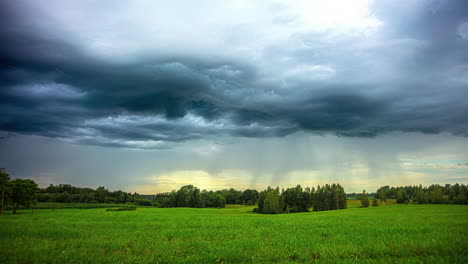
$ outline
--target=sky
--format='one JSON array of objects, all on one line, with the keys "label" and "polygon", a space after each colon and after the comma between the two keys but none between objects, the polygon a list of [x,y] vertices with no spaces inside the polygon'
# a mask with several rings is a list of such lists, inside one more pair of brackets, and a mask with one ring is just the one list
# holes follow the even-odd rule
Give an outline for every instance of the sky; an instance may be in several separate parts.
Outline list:
[{"label": "sky", "polygon": [[463,0],[295,1],[120,1],[0,0],[0,165],[15,178],[29,178],[44,186],[63,183],[89,187],[102,186],[147,194],[169,191],[189,183],[208,190],[229,188],[262,190],[268,185],[286,187],[298,184],[305,186],[337,182],[342,184],[347,192],[372,191],[383,185],[441,184],[468,183],[468,2]]}]

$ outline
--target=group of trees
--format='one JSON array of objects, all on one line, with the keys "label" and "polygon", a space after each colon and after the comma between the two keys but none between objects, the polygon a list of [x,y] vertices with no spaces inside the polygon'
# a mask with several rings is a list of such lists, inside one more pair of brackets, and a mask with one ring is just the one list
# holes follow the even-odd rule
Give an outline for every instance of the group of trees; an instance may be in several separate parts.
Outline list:
[{"label": "group of trees", "polygon": [[139,194],[135,193],[131,194],[120,190],[116,191],[110,191],[102,186],[95,189],[90,188],[76,187],[69,184],[51,185],[45,188],[40,188],[37,194],[37,202],[48,202],[71,203],[130,203],[142,205],[152,205],[152,201],[147,199],[143,199]]},{"label": "group of trees", "polygon": [[162,193],[152,196],[155,206],[164,207],[186,207],[203,208],[208,207],[221,208],[225,207],[225,204],[241,204],[252,205],[256,203],[259,195],[258,191],[248,189],[243,191],[239,191],[232,188],[223,190],[213,191],[202,190],[192,185],[181,186],[179,190],[166,193]]},{"label": "group of trees", "polygon": [[1,202],[1,213],[3,216],[3,212],[6,206],[11,205],[14,214],[16,214],[17,209],[21,206],[30,207],[35,201],[35,197],[38,187],[36,183],[32,180],[26,179],[19,179],[11,180],[8,173],[2,168],[0,168],[0,180]]},{"label": "group of trees", "polygon": [[397,203],[408,203],[411,201],[418,204],[468,204],[468,189],[466,185],[456,183],[453,185],[447,184],[443,186],[436,184],[425,187],[421,185],[417,186],[407,186],[395,187],[385,186],[381,187],[377,190],[376,197],[384,204],[387,199],[396,199]]},{"label": "group of trees", "polygon": [[[21,206],[28,207],[37,202],[84,203],[121,203],[163,207],[186,207],[203,208],[207,207],[222,208],[227,204],[258,205],[254,212],[270,214],[299,212],[332,210],[347,208],[347,198],[356,198],[360,200],[363,207],[367,207],[371,204],[369,200],[369,194],[364,191],[359,194],[346,194],[342,186],[337,184],[303,188],[299,185],[292,188],[282,189],[269,187],[261,192],[250,189],[240,191],[232,188],[215,191],[202,190],[192,185],[182,186],[179,190],[166,193],[161,193],[154,195],[142,195],[120,191],[110,191],[103,187],[99,187],[95,189],[89,188],[75,187],[68,184],[52,185],[45,188],[39,188],[33,180],[25,179],[19,179],[11,180],[9,176],[4,169],[0,169],[1,211],[3,215],[4,208],[9,207],[15,212]],[[445,204],[449,203],[456,204],[468,204],[468,187],[459,183],[452,185],[431,185],[427,187],[415,186],[392,187],[388,186],[380,187],[373,196],[372,206],[378,206],[378,198],[384,206],[387,199],[396,199],[397,203],[407,203],[411,202],[419,204]]]},{"label": "group of trees", "polygon": [[[369,195],[364,189],[363,192],[359,194],[356,195],[356,197],[359,201],[360,200],[362,207],[369,207],[370,203],[369,199]],[[379,205],[378,202],[378,201],[374,193],[374,196],[372,200],[372,206],[374,207]]]},{"label": "group of trees", "polygon": [[310,187],[302,188],[299,184],[295,187],[280,191],[278,187],[274,189],[270,187],[259,193],[258,208],[253,209],[255,212],[269,214],[303,212],[307,212],[311,208],[315,211],[320,211],[342,209],[347,208],[346,195],[342,186],[338,184],[325,184],[327,185],[308,188]]}]

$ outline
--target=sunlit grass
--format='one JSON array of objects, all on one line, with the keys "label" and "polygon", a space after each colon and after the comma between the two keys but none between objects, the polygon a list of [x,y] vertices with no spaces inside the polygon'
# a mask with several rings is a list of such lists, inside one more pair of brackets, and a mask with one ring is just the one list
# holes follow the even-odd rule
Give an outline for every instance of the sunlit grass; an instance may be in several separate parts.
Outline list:
[{"label": "sunlit grass", "polygon": [[253,207],[240,207],[220,209],[166,208],[139,208],[135,211],[108,212],[103,209],[75,209],[20,211],[18,215],[8,215],[0,218],[0,263],[221,263],[310,262],[314,261],[329,263],[343,262],[352,263],[412,262],[455,263],[467,263],[468,227],[468,207],[460,205],[400,205],[358,208],[351,204],[350,209],[333,211],[275,215],[263,215],[250,212]]}]

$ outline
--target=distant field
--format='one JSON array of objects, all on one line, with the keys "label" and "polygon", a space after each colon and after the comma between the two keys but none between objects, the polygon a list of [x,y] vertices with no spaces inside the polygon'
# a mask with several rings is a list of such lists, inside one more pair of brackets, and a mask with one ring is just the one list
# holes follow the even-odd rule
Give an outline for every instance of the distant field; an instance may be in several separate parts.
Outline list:
[{"label": "distant field", "polygon": [[243,263],[295,262],[344,263],[468,263],[468,206],[456,205],[398,205],[369,208],[356,208],[352,203],[349,209],[333,211],[275,215],[263,215],[250,212],[253,207],[239,207],[222,209],[160,208],[139,208],[135,211],[107,212],[103,209],[78,210],[74,209],[22,211],[17,215],[7,215],[0,218],[0,263]]}]

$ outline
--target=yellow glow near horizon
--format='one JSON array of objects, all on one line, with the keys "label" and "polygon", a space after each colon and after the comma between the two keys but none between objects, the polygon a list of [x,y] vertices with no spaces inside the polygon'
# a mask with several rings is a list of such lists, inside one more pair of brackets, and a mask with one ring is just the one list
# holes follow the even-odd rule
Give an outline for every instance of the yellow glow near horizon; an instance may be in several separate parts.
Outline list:
[{"label": "yellow glow near horizon", "polygon": [[432,184],[435,182],[427,181],[429,175],[421,172],[409,171],[402,171],[397,174],[370,178],[362,176],[368,176],[369,171],[368,167],[349,170],[348,177],[342,178],[323,173],[316,171],[299,170],[290,172],[276,181],[280,184],[270,184],[274,177],[269,177],[261,176],[255,177],[246,171],[238,170],[229,170],[214,174],[201,170],[194,170],[174,171],[158,176],[153,176],[149,178],[149,185],[132,186],[131,191],[143,194],[152,194],[176,190],[185,185],[193,185],[203,190],[220,190],[233,188],[237,190],[253,189],[262,190],[268,186],[284,188],[295,187],[298,183],[303,187],[313,187],[320,185],[335,183],[339,183],[344,187],[346,192],[359,192],[365,189],[371,192],[384,185],[398,186],[402,185],[402,179],[405,185]]}]

